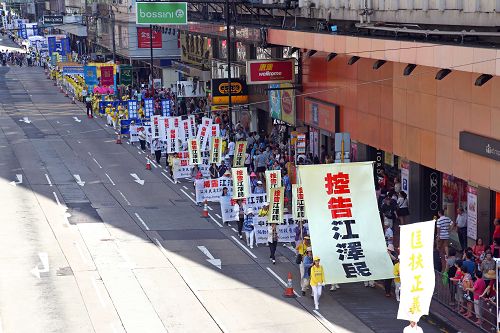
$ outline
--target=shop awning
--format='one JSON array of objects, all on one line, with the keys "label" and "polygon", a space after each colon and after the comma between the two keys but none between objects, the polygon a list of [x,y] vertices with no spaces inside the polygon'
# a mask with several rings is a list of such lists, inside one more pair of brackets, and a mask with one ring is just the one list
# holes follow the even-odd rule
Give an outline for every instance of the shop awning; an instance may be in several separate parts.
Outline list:
[{"label": "shop awning", "polygon": [[69,34],[70,34],[81,37],[87,37],[87,31],[86,26],[78,24],[62,24],[64,25],[57,26],[57,28]]}]

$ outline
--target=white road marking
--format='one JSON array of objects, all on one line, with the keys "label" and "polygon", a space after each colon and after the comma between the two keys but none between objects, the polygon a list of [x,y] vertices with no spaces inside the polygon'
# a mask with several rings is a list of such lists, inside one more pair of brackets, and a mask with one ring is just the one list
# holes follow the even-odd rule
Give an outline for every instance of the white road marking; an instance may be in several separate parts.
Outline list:
[{"label": "white road marking", "polygon": [[139,215],[138,213],[135,213],[135,215],[137,218],[145,228],[145,229],[149,231],[150,229],[146,223],[144,221]]},{"label": "white road marking", "polygon": [[245,251],[252,257],[255,259],[257,259],[257,256],[254,254],[241,243],[235,236],[231,236],[234,241]]},{"label": "white road marking", "polygon": [[294,248],[291,246],[287,244],[284,246],[289,249],[289,250],[295,254],[296,252],[295,248]]},{"label": "white road marking", "polygon": [[124,195],[120,190],[117,190],[118,192],[126,202],[128,206],[129,205],[130,206],[131,204],[130,203]]},{"label": "white road marking", "polygon": [[78,185],[82,186],[82,188],[85,184],[85,181],[82,181],[80,175],[76,174],[73,175]]},{"label": "white road marking", "polygon": [[156,168],[158,167],[153,160],[151,160],[147,158],[145,159],[149,160],[152,165]]},{"label": "white road marking", "polygon": [[88,155],[91,156],[92,156],[91,152],[88,152]]},{"label": "white road marking", "polygon": [[144,184],[145,181],[139,178],[137,174],[133,173],[129,174],[134,178],[134,181],[141,185],[145,185]]},{"label": "white road marking", "polygon": [[237,230],[235,228],[231,228],[233,231],[237,233]]},{"label": "white road marking", "polygon": [[67,131],[66,129],[67,133],[71,133],[68,129]]},{"label": "white road marking", "polygon": [[140,154],[141,156],[142,153],[139,149],[138,154]]},{"label": "white road marking", "polygon": [[160,248],[160,251],[166,256],[167,256],[167,252],[166,250],[161,243],[157,238],[154,238],[156,243]]},{"label": "white road marking", "polygon": [[100,169],[102,169],[102,167],[94,157],[91,159],[93,159],[95,163],[99,166]]},{"label": "white road marking", "polygon": [[180,191],[186,195],[193,203],[197,204],[197,202],[193,199],[192,199],[190,195],[185,192],[184,190],[180,189]]},{"label": "white road marking", "polygon": [[85,263],[89,263],[83,252],[83,251],[79,243],[78,242],[74,242],[75,246],[76,246],[79,253],[82,259]]},{"label": "white road marking", "polygon": [[216,259],[205,246],[198,246],[198,249],[202,252],[208,257],[207,261],[216,267],[220,269],[222,268],[221,266],[222,264],[221,259]]},{"label": "white road marking", "polygon": [[218,214],[217,213],[215,214],[218,218],[222,219],[222,217]]},{"label": "white road marking", "polygon": [[130,142],[128,141],[125,142],[130,145]]},{"label": "white road marking", "polygon": [[183,187],[183,188],[187,190],[188,190],[188,186],[187,188],[184,184]]},{"label": "white road marking", "polygon": [[168,179],[168,180],[174,184],[177,183],[173,181],[169,176],[162,172],[160,173],[164,176]]},{"label": "white road marking", "polygon": [[77,143],[81,144],[82,143],[78,140],[77,139]]},{"label": "white road marking", "polygon": [[40,272],[41,273],[48,273],[49,271],[49,261],[48,254],[45,252],[40,252],[39,251],[38,256],[43,267],[44,268],[40,269],[38,264],[30,271],[33,275],[39,279],[41,278]]},{"label": "white road marking", "polygon": [[60,124],[60,122],[58,121],[55,122],[58,124]]},{"label": "white road marking", "polygon": [[58,206],[61,206],[61,204],[57,195],[56,192],[53,192],[53,194],[57,203]]},{"label": "white road marking", "polygon": [[192,192],[189,193],[193,196],[194,196],[196,195]]},{"label": "white road marking", "polygon": [[317,310],[313,310],[313,311],[325,327],[331,332],[336,332],[336,330],[337,328],[329,321],[318,311]]},{"label": "white road marking", "polygon": [[219,227],[223,227],[223,225],[218,222],[210,213],[209,216]]},{"label": "white road marking", "polygon": [[105,173],[105,174],[110,181],[113,186],[115,186],[116,185],[107,173]]},{"label": "white road marking", "polygon": [[50,187],[54,186],[53,185],[48,175],[49,174],[45,174],[45,176],[47,180]]},{"label": "white road marking", "polygon": [[96,293],[100,303],[101,303],[101,306],[104,307],[106,306],[106,304],[102,296],[100,291],[99,290],[95,279],[91,277],[91,281]]},{"label": "white road marking", "polygon": [[213,208],[208,205],[207,204],[207,208],[212,211],[213,211]]},{"label": "white road marking", "polygon": [[[273,271],[270,267],[266,267],[267,270],[280,282],[286,287],[287,287],[287,283]],[[297,293],[294,289],[294,294],[298,297],[302,297]]]}]

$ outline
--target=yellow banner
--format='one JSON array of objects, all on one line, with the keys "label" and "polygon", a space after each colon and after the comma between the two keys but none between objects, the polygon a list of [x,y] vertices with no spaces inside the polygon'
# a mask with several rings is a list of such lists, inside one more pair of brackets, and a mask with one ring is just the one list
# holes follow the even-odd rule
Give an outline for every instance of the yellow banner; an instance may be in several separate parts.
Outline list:
[{"label": "yellow banner", "polygon": [[249,188],[247,168],[232,168],[233,190],[233,199],[243,199],[248,197],[250,193]]},{"label": "yellow banner", "polygon": [[281,171],[279,170],[267,170],[265,171],[266,189],[266,193],[269,199],[270,195],[270,189],[280,187],[282,186],[281,177]]},{"label": "yellow banner", "polygon": [[435,221],[422,222],[400,226],[400,276],[401,282],[400,301],[397,319],[413,321],[418,322],[421,316],[429,314],[429,308],[435,285],[435,278],[433,256],[433,249]]},{"label": "yellow banner", "polygon": [[237,141],[235,145],[235,153],[233,161],[233,167],[236,168],[244,167],[246,154],[247,142],[245,141]]},{"label": "yellow banner", "polygon": [[222,160],[222,141],[221,137],[217,136],[212,136],[211,138],[210,151],[210,156],[209,163],[212,164],[212,163],[221,164]]},{"label": "yellow banner", "polygon": [[189,164],[192,165],[198,165],[202,163],[201,158],[200,147],[200,143],[198,139],[199,138],[192,138],[188,140],[188,144]]},{"label": "yellow banner", "polygon": [[380,219],[373,179],[373,162],[358,162],[356,163],[339,163],[323,165],[307,165],[298,167],[299,178],[304,194],[306,215],[308,219],[311,239],[314,255],[320,257],[325,271],[325,277],[326,283],[346,283],[393,278],[393,265],[388,253]]},{"label": "yellow banner", "polygon": [[292,184],[292,209],[293,219],[297,221],[304,220],[306,220],[304,198],[303,190],[302,186],[296,184]]},{"label": "yellow banner", "polygon": [[273,224],[280,224],[283,222],[283,218],[284,204],[283,206],[284,198],[284,187],[278,187],[270,189],[270,194],[269,199],[270,205],[268,217],[268,223]]}]

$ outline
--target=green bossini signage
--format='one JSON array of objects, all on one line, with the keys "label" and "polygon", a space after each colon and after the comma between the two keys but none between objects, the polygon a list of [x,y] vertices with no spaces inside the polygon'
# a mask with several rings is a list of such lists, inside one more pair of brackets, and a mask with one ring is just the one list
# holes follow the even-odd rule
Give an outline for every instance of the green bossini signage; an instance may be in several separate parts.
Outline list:
[{"label": "green bossini signage", "polygon": [[136,23],[139,24],[149,25],[160,24],[187,24],[187,2],[136,2]]}]

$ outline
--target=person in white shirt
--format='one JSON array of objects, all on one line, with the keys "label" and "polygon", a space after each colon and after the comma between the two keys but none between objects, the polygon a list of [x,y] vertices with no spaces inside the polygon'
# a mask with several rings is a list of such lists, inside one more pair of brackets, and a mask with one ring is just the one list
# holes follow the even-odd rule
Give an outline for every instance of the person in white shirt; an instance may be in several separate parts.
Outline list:
[{"label": "person in white shirt", "polygon": [[235,152],[235,143],[234,141],[230,141],[228,144],[228,153],[230,161],[230,165],[234,164],[233,163],[233,160]]},{"label": "person in white shirt", "polygon": [[421,327],[415,322],[414,321],[410,321],[410,324],[406,327],[404,328],[403,333],[423,333],[423,331]]},{"label": "person in white shirt", "polygon": [[458,208],[457,213],[456,221],[454,227],[456,228],[458,235],[459,241],[463,252],[467,247],[467,213],[465,213],[463,208]]}]

